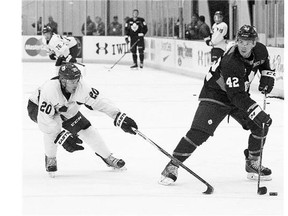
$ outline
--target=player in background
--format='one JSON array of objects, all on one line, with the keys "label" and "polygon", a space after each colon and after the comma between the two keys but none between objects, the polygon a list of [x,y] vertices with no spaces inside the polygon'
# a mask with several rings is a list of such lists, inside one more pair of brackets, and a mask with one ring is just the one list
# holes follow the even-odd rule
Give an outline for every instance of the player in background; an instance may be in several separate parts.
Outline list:
[{"label": "player in background", "polygon": [[226,23],[224,22],[223,21],[223,13],[220,11],[216,11],[214,15],[214,22],[215,22],[212,27],[212,31],[211,36],[204,38],[204,40],[208,46],[212,46],[211,53],[211,61],[212,63],[216,61],[220,56],[222,56],[225,50],[227,44],[226,42],[225,35],[226,35],[228,31],[228,27]]},{"label": "player in background", "polygon": [[56,65],[56,70],[58,73],[59,67],[63,61],[67,62],[71,62],[73,63],[77,62],[76,58],[79,51],[76,39],[73,37],[69,37],[63,36],[53,33],[51,27],[47,26],[43,28],[43,43],[47,50],[48,50],[50,59],[52,60],[56,60],[55,67]]},{"label": "player in background", "polygon": [[88,109],[103,112],[113,119],[115,126],[120,127],[127,133],[136,134],[131,128],[138,128],[136,123],[124,113],[119,110],[111,101],[101,95],[98,90],[86,83],[81,76],[81,71],[72,63],[68,63],[60,66],[59,75],[46,82],[29,98],[27,107],[29,116],[34,122],[38,123],[39,129],[43,132],[45,151],[45,167],[50,176],[54,177],[57,170],[57,158],[56,160],[57,147],[60,145],[69,152],[73,152],[79,150],[84,150],[83,146],[79,145],[83,141],[88,144],[95,153],[98,156],[110,167],[117,169],[123,169],[125,164],[124,160],[115,158],[98,132],[97,129],[92,126],[90,122],[79,110],[82,104],[88,108]]},{"label": "player in background", "polygon": [[130,18],[126,21],[125,26],[125,40],[128,45],[129,41],[129,36],[130,38],[130,46],[132,46],[139,38],[139,40],[135,46],[131,49],[133,61],[134,65],[130,67],[133,68],[138,68],[137,53],[137,46],[138,48],[140,63],[140,68],[143,68],[144,58],[144,52],[145,46],[144,41],[144,37],[148,30],[146,23],[144,19],[140,17],[138,17],[139,13],[138,9],[134,9],[132,14],[132,18]]},{"label": "player in background", "polygon": [[[261,76],[259,86],[259,91],[266,93],[270,93],[274,85],[275,73],[270,67],[268,52],[266,47],[261,43],[257,42],[258,35],[254,27],[247,25],[243,25],[237,33],[236,43],[221,57],[210,68],[209,72],[206,76],[199,98],[200,103],[194,117],[191,127],[186,134],[180,141],[173,152],[174,157],[183,162],[203,143],[211,136],[213,136],[214,132],[223,119],[227,116],[231,116],[242,126],[244,130],[250,130],[251,133],[248,140],[248,148],[244,150],[246,162],[246,170],[248,179],[257,179],[258,175],[260,148],[262,138],[264,142],[268,133],[268,129],[272,122],[272,120],[250,96],[249,91],[249,87],[255,75],[259,71]],[[179,166],[172,161],[170,161],[163,171],[159,184],[168,185],[176,181]],[[263,166],[259,167],[261,171],[260,180],[271,180],[271,170]],[[230,157],[227,153],[224,157]]]}]

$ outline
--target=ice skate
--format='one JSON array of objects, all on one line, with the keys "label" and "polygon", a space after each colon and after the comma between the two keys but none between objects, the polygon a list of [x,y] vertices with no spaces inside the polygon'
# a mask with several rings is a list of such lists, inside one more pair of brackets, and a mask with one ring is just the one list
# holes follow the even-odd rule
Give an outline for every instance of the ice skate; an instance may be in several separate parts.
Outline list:
[{"label": "ice skate", "polygon": [[136,63],[129,68],[133,69],[138,69],[138,65]]},{"label": "ice skate", "polygon": [[57,161],[56,157],[49,157],[45,155],[45,164],[46,170],[48,173],[49,177],[54,178],[55,178],[55,174],[57,170]]},{"label": "ice skate", "polygon": [[[258,168],[260,165],[260,156],[255,156],[249,155],[249,152],[247,148],[244,152],[246,161],[245,169],[247,173],[247,178],[251,180],[258,180]],[[261,169],[260,180],[264,181],[268,181],[272,180],[271,173],[272,173],[270,169],[265,167],[262,165],[261,164]]]},{"label": "ice skate", "polygon": [[115,170],[119,170],[123,171],[128,169],[125,166],[125,161],[121,159],[118,159],[112,156],[112,154],[110,155],[106,158],[104,158],[97,154],[96,155],[100,157],[101,157],[101,159],[106,163],[108,167],[112,167]]},{"label": "ice skate", "polygon": [[144,62],[140,63],[140,67],[142,70],[143,66],[143,63]]},{"label": "ice skate", "polygon": [[158,182],[159,184],[167,186],[173,184],[177,179],[178,173],[178,169],[179,167],[175,165],[170,161],[166,166],[164,170],[162,171],[160,179]]}]

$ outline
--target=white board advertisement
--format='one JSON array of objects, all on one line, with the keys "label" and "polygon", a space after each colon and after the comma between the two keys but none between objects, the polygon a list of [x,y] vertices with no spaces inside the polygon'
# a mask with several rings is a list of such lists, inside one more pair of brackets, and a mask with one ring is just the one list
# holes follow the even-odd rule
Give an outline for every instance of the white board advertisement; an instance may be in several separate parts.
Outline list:
[{"label": "white board advertisement", "polygon": [[23,61],[31,61],[36,60],[41,61],[50,60],[48,56],[48,53],[46,49],[44,49],[44,46],[42,40],[42,36],[22,36],[22,57]]},{"label": "white board advertisement", "polygon": [[[83,61],[86,62],[99,62],[103,61],[104,62],[109,61],[111,62],[116,61],[124,55],[124,53],[129,51],[130,47],[130,43],[127,45],[125,41],[124,37],[102,36],[86,36],[84,37],[83,38]],[[128,53],[121,59],[121,63],[129,61],[132,65],[132,54]]]}]

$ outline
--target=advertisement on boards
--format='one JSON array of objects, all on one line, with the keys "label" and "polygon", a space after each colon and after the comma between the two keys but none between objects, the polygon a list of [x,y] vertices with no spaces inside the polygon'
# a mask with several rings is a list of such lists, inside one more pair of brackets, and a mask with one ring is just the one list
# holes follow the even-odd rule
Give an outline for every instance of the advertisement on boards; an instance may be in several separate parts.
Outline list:
[{"label": "advertisement on boards", "polygon": [[[83,61],[103,61],[101,60],[108,61],[116,61],[127,52],[129,51],[130,47],[130,43],[126,44],[124,37],[106,36],[84,36],[83,39]],[[121,62],[129,61],[130,63],[132,60],[132,55],[131,53],[127,53],[123,58]]]}]

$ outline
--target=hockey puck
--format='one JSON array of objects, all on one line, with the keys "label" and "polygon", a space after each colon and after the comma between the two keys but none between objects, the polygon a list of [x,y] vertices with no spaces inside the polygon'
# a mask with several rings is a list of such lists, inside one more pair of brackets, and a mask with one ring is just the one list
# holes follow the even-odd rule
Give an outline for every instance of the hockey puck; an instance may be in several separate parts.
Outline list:
[{"label": "hockey puck", "polygon": [[193,94],[193,96],[198,96],[195,94]]},{"label": "hockey puck", "polygon": [[269,192],[269,196],[278,196],[278,193],[276,192]]}]

